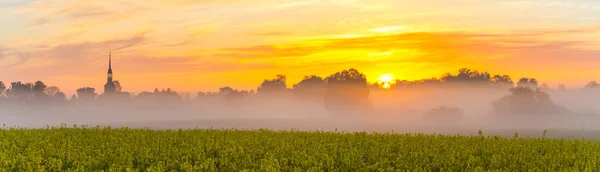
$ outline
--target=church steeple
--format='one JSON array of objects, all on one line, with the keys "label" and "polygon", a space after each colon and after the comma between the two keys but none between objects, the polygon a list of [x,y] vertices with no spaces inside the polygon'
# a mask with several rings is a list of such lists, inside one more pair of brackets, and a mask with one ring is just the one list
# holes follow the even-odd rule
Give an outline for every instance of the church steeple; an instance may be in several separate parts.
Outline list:
[{"label": "church steeple", "polygon": [[112,74],[111,59],[111,52],[109,52],[109,66],[108,73],[111,74]]},{"label": "church steeple", "polygon": [[104,87],[105,88],[104,92],[107,93],[115,92],[115,85],[113,81],[112,63],[111,62],[111,54],[109,51],[109,65],[107,78],[107,82]]}]

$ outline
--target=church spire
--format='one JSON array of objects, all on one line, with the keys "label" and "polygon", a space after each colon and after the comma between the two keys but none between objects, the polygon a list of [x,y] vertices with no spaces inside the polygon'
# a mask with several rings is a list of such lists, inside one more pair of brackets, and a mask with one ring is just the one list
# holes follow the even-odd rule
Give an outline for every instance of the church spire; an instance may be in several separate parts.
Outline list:
[{"label": "church spire", "polygon": [[113,81],[113,76],[111,58],[111,52],[109,52],[109,65],[107,78],[107,82],[104,87],[105,91],[105,93],[110,93],[115,92],[115,85]]},{"label": "church spire", "polygon": [[108,74],[112,74],[112,69],[111,56],[111,52],[109,52],[109,63]]},{"label": "church spire", "polygon": [[109,52],[109,70],[113,69],[111,67],[111,52]]}]

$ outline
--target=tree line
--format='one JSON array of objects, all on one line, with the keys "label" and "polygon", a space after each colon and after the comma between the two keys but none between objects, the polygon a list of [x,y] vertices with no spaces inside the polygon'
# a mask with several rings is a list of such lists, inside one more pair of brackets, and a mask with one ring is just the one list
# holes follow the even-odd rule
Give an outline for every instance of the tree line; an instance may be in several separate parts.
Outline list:
[{"label": "tree line", "polygon": [[[454,74],[449,73],[436,78],[413,81],[397,80],[391,83],[389,88],[383,89],[379,82],[367,83],[366,75],[353,68],[351,68],[323,77],[315,75],[306,76],[299,82],[288,88],[286,75],[277,75],[273,78],[265,79],[255,90],[240,90],[229,87],[223,87],[215,92],[199,92],[194,95],[186,93],[179,93],[169,88],[142,92],[136,95],[121,91],[121,85],[117,83],[119,87],[118,92],[113,94],[99,94],[95,88],[89,87],[80,87],[68,100],[65,93],[55,86],[49,86],[41,81],[26,83],[20,81],[12,82],[8,86],[0,80],[0,103],[5,104],[14,104],[29,105],[33,104],[48,105],[67,105],[92,104],[96,102],[108,102],[115,101],[120,103],[129,102],[156,103],[164,104],[173,103],[179,103],[186,100],[207,101],[218,98],[229,103],[235,103],[249,97],[282,97],[291,96],[296,101],[323,104],[330,113],[340,114],[369,112],[373,108],[369,101],[370,90],[384,90],[391,91],[409,88],[460,87],[467,86],[474,87],[500,89],[507,89],[509,94],[492,103],[494,112],[499,114],[530,113],[542,113],[557,112],[563,110],[552,103],[548,94],[543,91],[549,88],[546,84],[541,84],[534,78],[521,78],[515,83],[509,75],[492,75],[487,72],[481,72],[465,68],[459,70]],[[586,85],[584,89],[596,89],[600,87],[596,82],[592,81]],[[559,89],[565,89],[565,85],[559,85]],[[455,114],[457,109],[449,109]],[[436,112],[441,110],[436,108]]]}]

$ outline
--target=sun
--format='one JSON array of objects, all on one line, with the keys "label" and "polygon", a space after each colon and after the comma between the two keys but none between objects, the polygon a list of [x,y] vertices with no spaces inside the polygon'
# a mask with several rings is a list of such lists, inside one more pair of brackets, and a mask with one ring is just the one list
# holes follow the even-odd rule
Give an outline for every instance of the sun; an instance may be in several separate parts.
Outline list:
[{"label": "sun", "polygon": [[382,74],[378,79],[381,84],[382,88],[389,89],[391,86],[392,81],[393,83],[394,77],[390,74]]},{"label": "sun", "polygon": [[393,77],[391,74],[381,74],[383,75],[379,75],[381,76],[378,78],[380,82],[392,82],[394,78]]}]

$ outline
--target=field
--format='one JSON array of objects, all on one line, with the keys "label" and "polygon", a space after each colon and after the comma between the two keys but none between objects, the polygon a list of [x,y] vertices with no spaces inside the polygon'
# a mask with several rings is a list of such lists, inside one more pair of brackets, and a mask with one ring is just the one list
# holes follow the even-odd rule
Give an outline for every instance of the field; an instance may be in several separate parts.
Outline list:
[{"label": "field", "polygon": [[35,129],[11,128],[5,126],[0,132],[0,167],[1,171],[171,171],[408,171],[523,171],[527,170],[540,171],[597,171],[600,167],[600,142],[578,139],[565,140],[542,137],[537,138],[484,136],[482,133],[468,136],[415,134],[320,131],[293,131],[217,129],[189,129],[165,130],[99,127],[52,127]]}]

